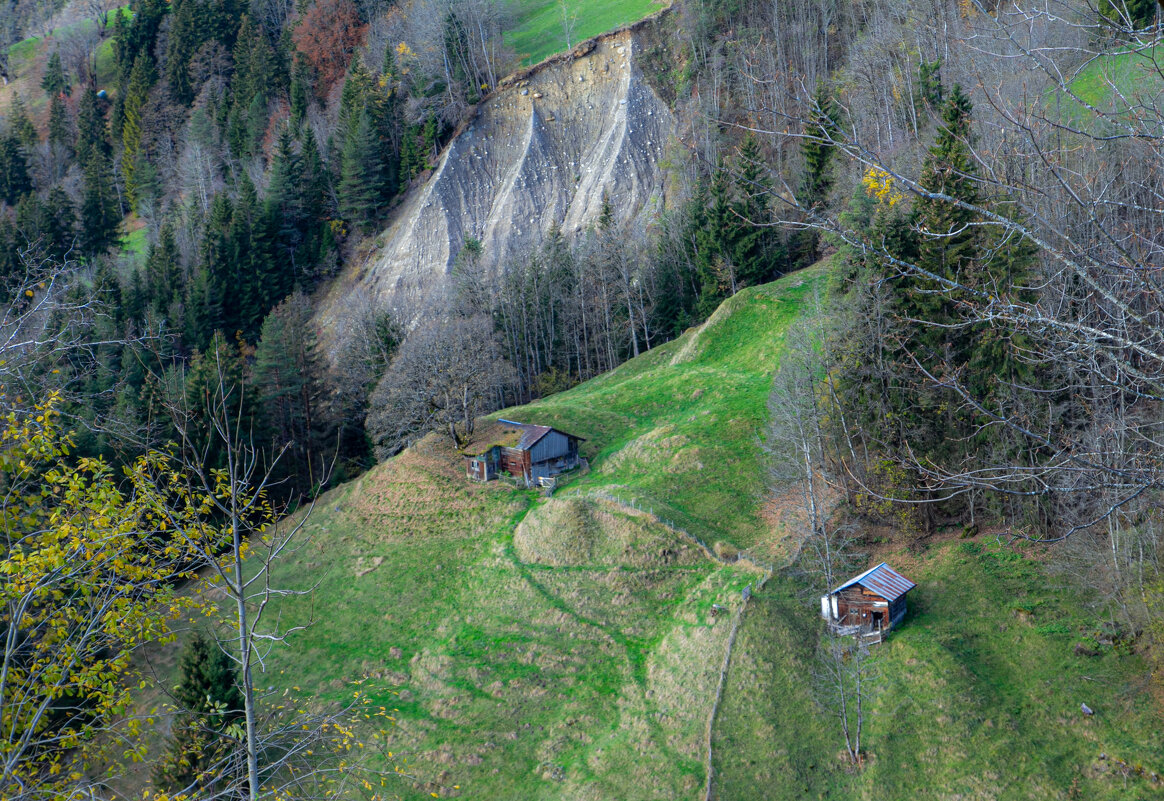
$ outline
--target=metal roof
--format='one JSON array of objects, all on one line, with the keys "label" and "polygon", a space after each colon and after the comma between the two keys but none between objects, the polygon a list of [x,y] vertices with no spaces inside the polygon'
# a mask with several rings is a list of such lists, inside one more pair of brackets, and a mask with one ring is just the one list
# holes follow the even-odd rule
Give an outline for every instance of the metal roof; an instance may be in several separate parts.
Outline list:
[{"label": "metal roof", "polygon": [[892,569],[883,562],[853,578],[832,590],[831,595],[855,584],[860,585],[876,593],[891,602],[897,600],[917,585]]},{"label": "metal roof", "polygon": [[498,419],[499,423],[518,427],[523,432],[516,446],[520,450],[529,450],[547,434],[556,430],[563,435],[583,442],[583,438],[572,435],[549,426],[528,424],[502,419]]}]

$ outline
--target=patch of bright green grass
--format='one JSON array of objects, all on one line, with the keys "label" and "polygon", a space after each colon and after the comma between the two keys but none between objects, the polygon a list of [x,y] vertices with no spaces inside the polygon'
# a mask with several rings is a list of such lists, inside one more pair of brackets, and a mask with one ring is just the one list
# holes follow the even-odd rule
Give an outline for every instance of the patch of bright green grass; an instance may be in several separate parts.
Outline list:
[{"label": "patch of bright green grass", "polygon": [[587,438],[582,451],[592,459],[592,471],[568,485],[567,494],[615,491],[709,542],[723,538],[740,547],[752,547],[767,532],[759,513],[765,490],[758,440],[766,414],[766,403],[785,331],[814,292],[825,292],[825,268],[816,266],[765,286],[750,288],[727,300],[707,323],[605,375],[531,405],[499,413],[507,419],[550,424]]},{"label": "patch of bright green grass", "polygon": [[[511,6],[516,25],[505,33],[506,44],[512,47],[524,64],[534,64],[553,54],[567,50],[567,41],[563,24],[563,0],[514,0]],[[582,41],[626,24],[635,22],[665,7],[656,0],[565,0],[566,13],[574,20],[570,45],[576,45]]]},{"label": "patch of bright green grass", "polygon": [[[1115,774],[1111,756],[1158,773],[1164,769],[1164,748],[1153,703],[1145,692],[1146,666],[1139,656],[1110,649],[1095,656],[1077,655],[1073,646],[1097,627],[1086,592],[1048,574],[1041,564],[997,545],[973,543],[938,545],[922,558],[902,556],[911,566],[906,572],[920,586],[908,596],[910,610],[901,628],[875,650],[880,677],[863,737],[870,756],[863,772],[851,773],[841,760],[843,741],[838,722],[817,709],[808,690],[817,627],[811,597],[792,604],[795,585],[780,580],[770,583],[746,616],[716,736],[721,797],[737,799],[866,798],[1029,799],[1033,798],[1158,799],[1161,785]],[[1081,702],[1096,710],[1092,717],[1081,714]]]},{"label": "patch of bright green grass", "polygon": [[[1112,53],[1095,58],[1083,68],[1071,83],[1071,88],[1082,102],[1104,113],[1133,108],[1145,103],[1150,108],[1156,105],[1164,88],[1164,49],[1157,47],[1135,51]],[[1065,121],[1080,125],[1095,118],[1094,112],[1072,98],[1057,92],[1051,92],[1047,102],[1049,112],[1061,113]]]},{"label": "patch of bright green grass", "polygon": [[147,231],[144,225],[142,225],[125,233],[122,237],[121,242],[122,250],[127,253],[131,253],[144,258],[148,249]]}]

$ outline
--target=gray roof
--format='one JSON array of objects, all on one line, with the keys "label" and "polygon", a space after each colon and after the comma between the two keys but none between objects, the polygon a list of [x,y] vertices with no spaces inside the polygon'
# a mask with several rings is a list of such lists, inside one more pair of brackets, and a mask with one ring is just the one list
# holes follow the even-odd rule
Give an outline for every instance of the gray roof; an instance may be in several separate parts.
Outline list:
[{"label": "gray roof", "polygon": [[834,594],[854,584],[862,586],[876,593],[891,602],[896,600],[917,586],[913,583],[883,562],[853,578],[832,590],[830,594]]}]

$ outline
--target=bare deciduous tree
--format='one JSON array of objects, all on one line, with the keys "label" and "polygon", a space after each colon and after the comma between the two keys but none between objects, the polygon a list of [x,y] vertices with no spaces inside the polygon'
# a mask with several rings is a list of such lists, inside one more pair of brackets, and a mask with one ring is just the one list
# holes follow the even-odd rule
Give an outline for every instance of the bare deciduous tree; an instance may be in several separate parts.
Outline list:
[{"label": "bare deciduous tree", "polygon": [[483,314],[470,317],[425,318],[409,333],[373,394],[367,424],[378,458],[387,458],[411,441],[431,431],[444,432],[456,446],[472,435],[475,418],[495,408],[497,389],[513,382],[513,371],[509,364],[496,356],[492,321]]}]

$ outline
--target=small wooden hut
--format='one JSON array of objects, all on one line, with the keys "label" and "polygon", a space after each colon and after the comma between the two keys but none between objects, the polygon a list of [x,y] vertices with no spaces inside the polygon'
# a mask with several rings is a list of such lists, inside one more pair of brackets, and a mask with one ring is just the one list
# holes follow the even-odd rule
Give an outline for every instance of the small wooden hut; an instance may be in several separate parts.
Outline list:
[{"label": "small wooden hut", "polygon": [[473,453],[466,453],[466,474],[469,479],[485,482],[495,479],[502,473],[506,473],[532,487],[540,480],[572,469],[582,464],[578,446],[584,439],[548,426],[528,424],[505,420],[498,420],[485,447],[476,446]]},{"label": "small wooden hut", "polygon": [[821,614],[835,633],[846,635],[859,635],[866,639],[878,642],[903,619],[906,613],[905,595],[917,585],[882,562],[837,587],[821,598]]}]

